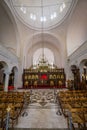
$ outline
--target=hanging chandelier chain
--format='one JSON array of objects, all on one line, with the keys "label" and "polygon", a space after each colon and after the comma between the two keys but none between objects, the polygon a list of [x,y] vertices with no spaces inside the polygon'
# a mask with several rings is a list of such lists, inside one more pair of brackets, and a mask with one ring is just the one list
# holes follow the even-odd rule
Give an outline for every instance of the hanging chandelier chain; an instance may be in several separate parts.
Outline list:
[{"label": "hanging chandelier chain", "polygon": [[[43,20],[42,23],[42,33],[41,31],[42,35],[42,59],[44,59],[44,42],[43,29],[44,25],[43,24]],[[42,19],[43,17],[43,0],[41,0],[41,8],[42,6],[41,10],[42,14]]]}]

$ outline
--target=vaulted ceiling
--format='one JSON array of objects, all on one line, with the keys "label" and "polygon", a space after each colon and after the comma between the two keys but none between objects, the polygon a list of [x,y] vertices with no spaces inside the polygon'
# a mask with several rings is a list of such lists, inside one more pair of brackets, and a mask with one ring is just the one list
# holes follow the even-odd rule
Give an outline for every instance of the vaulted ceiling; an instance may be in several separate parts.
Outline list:
[{"label": "vaulted ceiling", "polygon": [[1,17],[0,24],[0,43],[9,49],[9,50],[13,52],[24,62],[25,66],[29,65],[32,59],[35,52],[39,50],[43,47],[47,50],[51,49],[50,50],[53,54],[55,63],[60,66],[64,66],[65,61],[67,60],[67,56],[71,55],[73,52],[87,40],[87,0],[37,0],[0,0],[0,19]]}]

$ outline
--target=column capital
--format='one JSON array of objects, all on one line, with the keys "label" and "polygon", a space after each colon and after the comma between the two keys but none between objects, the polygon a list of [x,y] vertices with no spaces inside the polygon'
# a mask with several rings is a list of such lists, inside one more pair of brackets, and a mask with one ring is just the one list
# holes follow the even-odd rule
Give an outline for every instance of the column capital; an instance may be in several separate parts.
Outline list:
[{"label": "column capital", "polygon": [[12,72],[10,71],[4,71],[5,74],[8,75]]}]

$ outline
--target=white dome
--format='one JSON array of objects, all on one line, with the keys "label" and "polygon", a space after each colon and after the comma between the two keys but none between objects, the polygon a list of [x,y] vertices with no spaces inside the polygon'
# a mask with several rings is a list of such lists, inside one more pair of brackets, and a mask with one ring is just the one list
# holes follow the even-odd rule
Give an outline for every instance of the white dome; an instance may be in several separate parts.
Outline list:
[{"label": "white dome", "polygon": [[53,28],[56,25],[60,24],[65,17],[66,16],[68,15],[72,8],[71,8],[75,2],[74,0],[11,0],[12,4],[12,6],[14,9],[18,18],[20,18],[24,23],[30,27],[38,29],[44,28],[45,29]]}]

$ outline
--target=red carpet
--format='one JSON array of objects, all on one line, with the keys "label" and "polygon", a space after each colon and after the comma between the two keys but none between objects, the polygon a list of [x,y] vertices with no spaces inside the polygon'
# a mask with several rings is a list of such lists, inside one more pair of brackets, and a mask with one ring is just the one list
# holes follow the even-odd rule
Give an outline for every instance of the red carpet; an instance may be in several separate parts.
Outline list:
[{"label": "red carpet", "polygon": [[[35,89],[55,89],[53,88],[59,89],[66,88],[66,86],[41,86],[37,85],[39,86],[32,86],[31,88],[31,86],[19,88],[17,89],[32,89],[30,88]],[[9,92],[10,90],[14,90],[14,86],[9,86],[8,88]]]},{"label": "red carpet", "polygon": [[25,89],[32,89],[30,88],[35,89],[51,89],[58,88],[59,89],[66,88],[66,86],[46,86],[42,85],[44,86],[40,85],[42,86],[39,85],[38,86],[34,86],[30,87],[32,86],[24,87],[22,88]]}]

